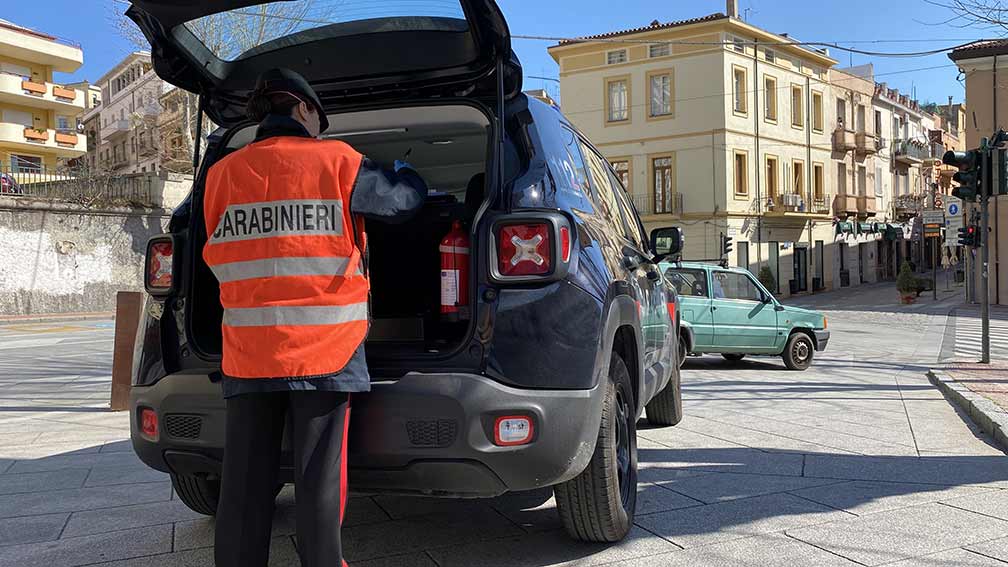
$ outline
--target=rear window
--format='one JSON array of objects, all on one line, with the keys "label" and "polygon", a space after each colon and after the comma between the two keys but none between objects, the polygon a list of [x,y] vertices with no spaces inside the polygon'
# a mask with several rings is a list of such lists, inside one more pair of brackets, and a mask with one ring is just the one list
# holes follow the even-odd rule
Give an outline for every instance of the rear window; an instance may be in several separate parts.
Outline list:
[{"label": "rear window", "polygon": [[412,30],[466,32],[469,28],[459,0],[396,0],[387,2],[371,0],[291,0],[264,3],[212,14],[188,21],[184,25],[216,56],[225,60],[236,60],[284,47],[358,32],[350,23],[374,20],[410,18],[406,21],[389,22],[386,31],[392,31],[403,27]]}]

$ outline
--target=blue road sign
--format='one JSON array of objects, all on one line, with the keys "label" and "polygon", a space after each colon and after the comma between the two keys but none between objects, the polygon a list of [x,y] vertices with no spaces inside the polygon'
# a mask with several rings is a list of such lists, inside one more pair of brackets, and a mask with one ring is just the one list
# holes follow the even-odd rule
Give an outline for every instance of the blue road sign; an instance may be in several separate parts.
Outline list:
[{"label": "blue road sign", "polygon": [[948,213],[951,215],[955,215],[959,214],[959,205],[956,203],[950,203],[948,206]]}]

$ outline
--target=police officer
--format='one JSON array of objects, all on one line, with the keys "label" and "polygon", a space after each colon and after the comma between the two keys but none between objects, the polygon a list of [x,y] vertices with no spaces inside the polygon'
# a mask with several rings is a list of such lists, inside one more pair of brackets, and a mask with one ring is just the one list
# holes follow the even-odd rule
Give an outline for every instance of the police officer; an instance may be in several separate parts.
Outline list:
[{"label": "police officer", "polygon": [[248,102],[248,117],[260,122],[253,142],[218,161],[208,171],[203,210],[208,237],[203,256],[219,281],[223,318],[222,384],[226,401],[226,438],[215,544],[217,566],[266,566],[285,418],[290,417],[296,491],[297,549],[304,567],[343,565],[340,532],[347,494],[346,450],[351,394],[371,389],[363,344],[369,325],[369,294],[364,217],[393,223],[408,220],[422,207],[428,190],[422,178],[406,164],[396,162],[395,171],[385,171],[342,141],[317,139],[330,125],[317,95],[303,77],[288,69],[273,69],[260,76]]}]

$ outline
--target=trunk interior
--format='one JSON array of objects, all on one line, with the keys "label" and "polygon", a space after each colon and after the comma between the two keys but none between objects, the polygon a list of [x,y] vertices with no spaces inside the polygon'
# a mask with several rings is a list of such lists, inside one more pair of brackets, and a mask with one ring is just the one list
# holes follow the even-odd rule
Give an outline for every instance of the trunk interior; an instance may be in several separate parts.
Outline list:
[{"label": "trunk interior", "polygon": [[[399,225],[367,221],[372,323],[366,346],[369,360],[425,354],[434,355],[451,351],[466,338],[469,327],[468,317],[449,320],[440,314],[440,241],[451,229],[453,221],[459,220],[467,231],[485,196],[485,176],[490,131],[488,119],[481,111],[466,105],[448,105],[363,111],[329,116],[331,127],[322,137],[343,140],[379,164],[390,168],[395,159],[407,160],[424,178],[430,188],[427,201],[422,211],[410,221]],[[201,258],[206,235],[199,229],[192,252],[196,257],[196,271],[189,299],[192,339],[201,352],[218,356],[221,348],[220,322],[222,314],[217,280]],[[228,143],[228,150],[236,150],[253,140],[255,127],[248,127],[234,134]]]}]

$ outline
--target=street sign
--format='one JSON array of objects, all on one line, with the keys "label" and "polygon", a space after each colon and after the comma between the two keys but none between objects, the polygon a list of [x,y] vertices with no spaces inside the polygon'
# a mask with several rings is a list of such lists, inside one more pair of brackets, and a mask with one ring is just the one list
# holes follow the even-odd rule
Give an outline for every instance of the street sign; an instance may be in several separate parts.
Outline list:
[{"label": "street sign", "polygon": [[940,195],[935,195],[934,200],[934,206],[939,209],[943,208],[943,203],[942,196]]},{"label": "street sign", "polygon": [[922,222],[926,225],[931,224],[935,224],[944,225],[945,221],[944,215],[945,215],[944,210],[938,210],[934,211],[923,211],[922,216]]},{"label": "street sign", "polygon": [[929,238],[940,237],[941,235],[942,224],[933,223],[929,224],[924,224],[924,237]]},{"label": "street sign", "polygon": [[957,245],[957,241],[953,239],[957,237],[960,228],[964,227],[964,213],[962,200],[953,196],[948,196],[946,199],[945,211],[946,245]]}]

